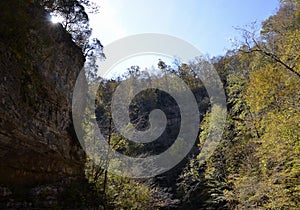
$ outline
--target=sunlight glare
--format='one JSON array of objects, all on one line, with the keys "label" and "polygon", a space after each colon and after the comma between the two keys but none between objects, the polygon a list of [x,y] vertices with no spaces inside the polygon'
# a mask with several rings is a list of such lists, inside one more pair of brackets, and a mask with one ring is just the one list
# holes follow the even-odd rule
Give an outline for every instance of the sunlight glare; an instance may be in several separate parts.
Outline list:
[{"label": "sunlight glare", "polygon": [[62,17],[58,16],[56,16],[52,15],[51,18],[51,22],[55,24],[60,23],[62,23],[63,19]]}]

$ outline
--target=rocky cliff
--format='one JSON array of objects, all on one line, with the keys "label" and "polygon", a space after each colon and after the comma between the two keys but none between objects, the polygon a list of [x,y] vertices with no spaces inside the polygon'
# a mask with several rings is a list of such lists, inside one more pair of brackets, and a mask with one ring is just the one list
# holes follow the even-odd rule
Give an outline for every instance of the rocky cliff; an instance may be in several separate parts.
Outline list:
[{"label": "rocky cliff", "polygon": [[72,41],[70,36],[61,25],[51,23],[49,15],[40,6],[24,1],[12,0],[8,1],[1,1],[0,26],[0,124],[0,185],[16,185],[33,184],[52,181],[64,177],[83,176],[84,154],[72,130],[71,114],[71,104],[72,92],[76,78],[83,66],[84,60],[81,50]]}]

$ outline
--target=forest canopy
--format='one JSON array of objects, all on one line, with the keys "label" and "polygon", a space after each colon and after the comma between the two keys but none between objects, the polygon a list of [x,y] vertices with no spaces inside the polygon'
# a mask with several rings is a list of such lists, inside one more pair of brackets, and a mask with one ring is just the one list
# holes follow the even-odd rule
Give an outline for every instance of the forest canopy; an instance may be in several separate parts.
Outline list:
[{"label": "forest canopy", "polygon": [[[225,55],[211,58],[203,56],[186,63],[175,61],[172,66],[161,60],[154,64],[151,73],[134,64],[121,76],[108,79],[97,76],[98,67],[96,60],[105,58],[100,40],[92,36],[92,29],[89,23],[89,13],[97,13],[100,8],[89,0],[37,0],[28,2],[41,5],[52,16],[60,16],[62,20],[59,26],[72,40],[76,49],[80,48],[85,60],[86,77],[89,84],[96,89],[95,114],[86,108],[84,115],[94,117],[109,146],[120,153],[133,157],[142,157],[155,155],[164,151],[174,142],[180,129],[180,109],[172,97],[165,92],[154,88],[142,91],[131,101],[128,113],[134,127],[143,131],[150,127],[149,118],[151,110],[162,109],[169,120],[165,130],[155,143],[135,143],[123,137],[116,129],[111,111],[111,105],[114,92],[122,82],[127,81],[134,83],[134,79],[148,83],[170,85],[170,77],[180,78],[189,88],[195,97],[199,113],[199,132],[194,146],[189,154],[171,170],[152,178],[134,179],[114,174],[104,168],[115,162],[103,161],[96,165],[93,159],[102,160],[96,155],[92,157],[87,155],[85,161],[85,177],[98,197],[100,209],[275,209],[299,209],[300,203],[300,37],[300,0],[281,0],[278,10],[257,27],[239,28],[241,35],[238,46],[227,51]],[[221,140],[211,156],[203,162],[201,151],[210,137],[210,128],[218,129],[217,124],[223,111],[221,106],[214,107],[220,115],[212,113],[212,103],[205,87],[195,71],[200,68],[204,68],[209,63],[214,66],[222,82],[226,97],[227,121]],[[11,37],[11,48],[21,49],[21,35],[13,37],[15,31],[23,31],[23,26],[6,24],[2,36]],[[93,128],[89,122],[83,121],[82,126],[86,143],[94,144],[96,138],[93,132]],[[176,88],[177,93],[185,94],[184,89]],[[78,198],[78,202],[85,202],[84,197]],[[128,93],[133,94],[132,89],[128,88]],[[158,69],[160,74],[153,73]],[[26,20],[18,20],[20,24]],[[28,73],[28,78],[32,75]]]},{"label": "forest canopy", "polygon": [[[157,208],[164,207],[199,209],[298,209],[300,205],[300,91],[300,0],[282,0],[277,12],[262,23],[262,27],[258,31],[253,27],[239,29],[242,36],[239,46],[222,56],[211,58],[210,62],[214,65],[223,83],[227,98],[227,125],[220,143],[214,153],[204,164],[200,161],[201,157],[201,149],[204,143],[209,137],[209,131],[210,120],[218,120],[216,116],[211,118],[211,109],[207,92],[195,74],[194,69],[202,65],[200,59],[189,63],[178,63],[174,66],[170,66],[161,60],[156,64],[158,69],[178,76],[190,87],[194,94],[198,96],[197,101],[201,115],[200,132],[195,147],[180,167],[166,175],[155,177],[150,183],[146,181],[125,179],[120,182],[122,178],[106,172],[90,162],[88,175],[91,180],[98,185],[101,193],[105,195],[105,204],[111,208],[117,208],[123,204],[137,206],[147,209],[149,203]],[[115,89],[122,81],[131,78],[147,80],[151,81],[151,76],[137,66],[131,66],[123,77],[108,80],[97,78],[101,83],[97,100],[97,119],[110,144],[114,145],[115,149],[129,155],[141,155],[147,151],[154,154],[162,145],[156,146],[133,145],[118,135],[111,121],[110,110],[110,100]],[[133,119],[142,129],[147,127],[147,114],[143,115],[139,109],[149,112],[149,107],[172,106],[163,94],[149,91],[143,93],[132,103],[130,112]],[[145,193],[135,203],[127,202],[141,190]],[[176,126],[171,128],[164,138],[169,139],[175,134]],[[155,75],[159,81],[168,83],[164,75]],[[128,189],[128,197],[122,197],[121,190]],[[116,197],[111,197],[112,192],[116,193]],[[168,202],[161,203],[168,198]],[[128,184],[133,188],[129,189]],[[135,193],[131,194],[134,188]]]}]

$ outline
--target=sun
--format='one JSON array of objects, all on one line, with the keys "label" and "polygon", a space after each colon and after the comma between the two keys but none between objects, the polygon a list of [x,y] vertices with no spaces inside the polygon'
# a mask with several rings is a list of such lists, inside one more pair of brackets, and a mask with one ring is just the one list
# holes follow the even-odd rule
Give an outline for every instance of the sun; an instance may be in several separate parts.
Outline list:
[{"label": "sun", "polygon": [[59,16],[55,15],[51,15],[51,22],[55,24],[60,23],[64,22],[63,21],[63,18]]}]

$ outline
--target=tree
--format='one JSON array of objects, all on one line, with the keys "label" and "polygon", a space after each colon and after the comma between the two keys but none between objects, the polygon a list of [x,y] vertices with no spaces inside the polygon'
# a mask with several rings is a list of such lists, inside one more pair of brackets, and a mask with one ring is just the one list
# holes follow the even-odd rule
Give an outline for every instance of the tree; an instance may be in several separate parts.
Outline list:
[{"label": "tree", "polygon": [[[255,32],[244,31],[244,44],[237,53],[242,57],[246,57],[250,60],[247,79],[242,86],[243,91],[241,96],[234,99],[238,95],[229,92],[229,102],[233,102],[230,107],[233,123],[237,125],[241,122],[239,127],[235,126],[233,140],[240,136],[244,139],[237,144],[240,151],[245,151],[244,155],[239,158],[243,161],[229,161],[239,163],[234,171],[229,171],[228,183],[232,188],[225,191],[225,195],[232,208],[296,209],[299,205],[299,176],[300,172],[299,163],[299,108],[300,94],[298,86],[299,82],[299,45],[300,41],[298,20],[299,14],[299,1],[282,1],[279,11],[264,22],[260,36],[256,36]],[[235,86],[231,86],[229,77],[228,90],[234,90]],[[238,101],[243,101],[244,106],[240,108]],[[234,112],[243,117],[235,118]],[[229,152],[235,153],[232,147]],[[238,76],[237,81],[242,77]]]},{"label": "tree", "polygon": [[87,77],[89,82],[96,79],[97,75],[98,67],[96,63],[97,59],[105,59],[105,56],[103,52],[103,46],[98,38],[91,38],[92,32],[92,28],[90,28],[89,21],[88,13],[97,13],[99,7],[94,3],[89,0],[39,0],[39,3],[53,16],[57,16],[63,19],[61,23],[64,29],[70,33],[74,42],[81,48],[84,55],[86,59],[85,68]]},{"label": "tree", "polygon": [[262,30],[260,31],[260,35],[257,35],[257,31],[255,26],[253,24],[251,31],[244,29],[239,29],[242,31],[244,40],[243,47],[239,50],[245,53],[258,53],[262,56],[267,58],[271,61],[279,65],[283,66],[285,70],[289,71],[300,78],[300,62],[299,64],[300,52],[299,42],[300,36],[300,16],[299,9],[300,11],[300,6],[299,0],[287,0],[285,1],[281,1],[281,5],[277,13],[269,18],[263,22],[262,26]]},{"label": "tree", "polygon": [[[112,80],[99,80],[100,84],[96,98],[96,109],[95,111],[97,123],[96,128],[88,122],[84,122],[84,130],[86,131],[85,140],[86,144],[89,144],[92,151],[95,147],[95,152],[90,152],[86,166],[86,175],[90,182],[92,182],[95,186],[100,198],[102,198],[102,202],[106,209],[123,209],[127,208],[134,209],[149,209],[154,200],[152,196],[153,191],[152,187],[141,180],[136,180],[114,174],[105,169],[110,165],[115,163],[109,158],[109,152],[101,148],[101,155],[97,149],[97,139],[93,133],[94,129],[99,129],[110,147],[114,150],[128,155],[132,155],[129,143],[117,131],[113,123],[110,109],[112,97],[115,90],[120,81]],[[98,160],[97,164],[93,161]],[[92,114],[87,111],[87,114]],[[100,160],[100,154],[102,157]]]}]

